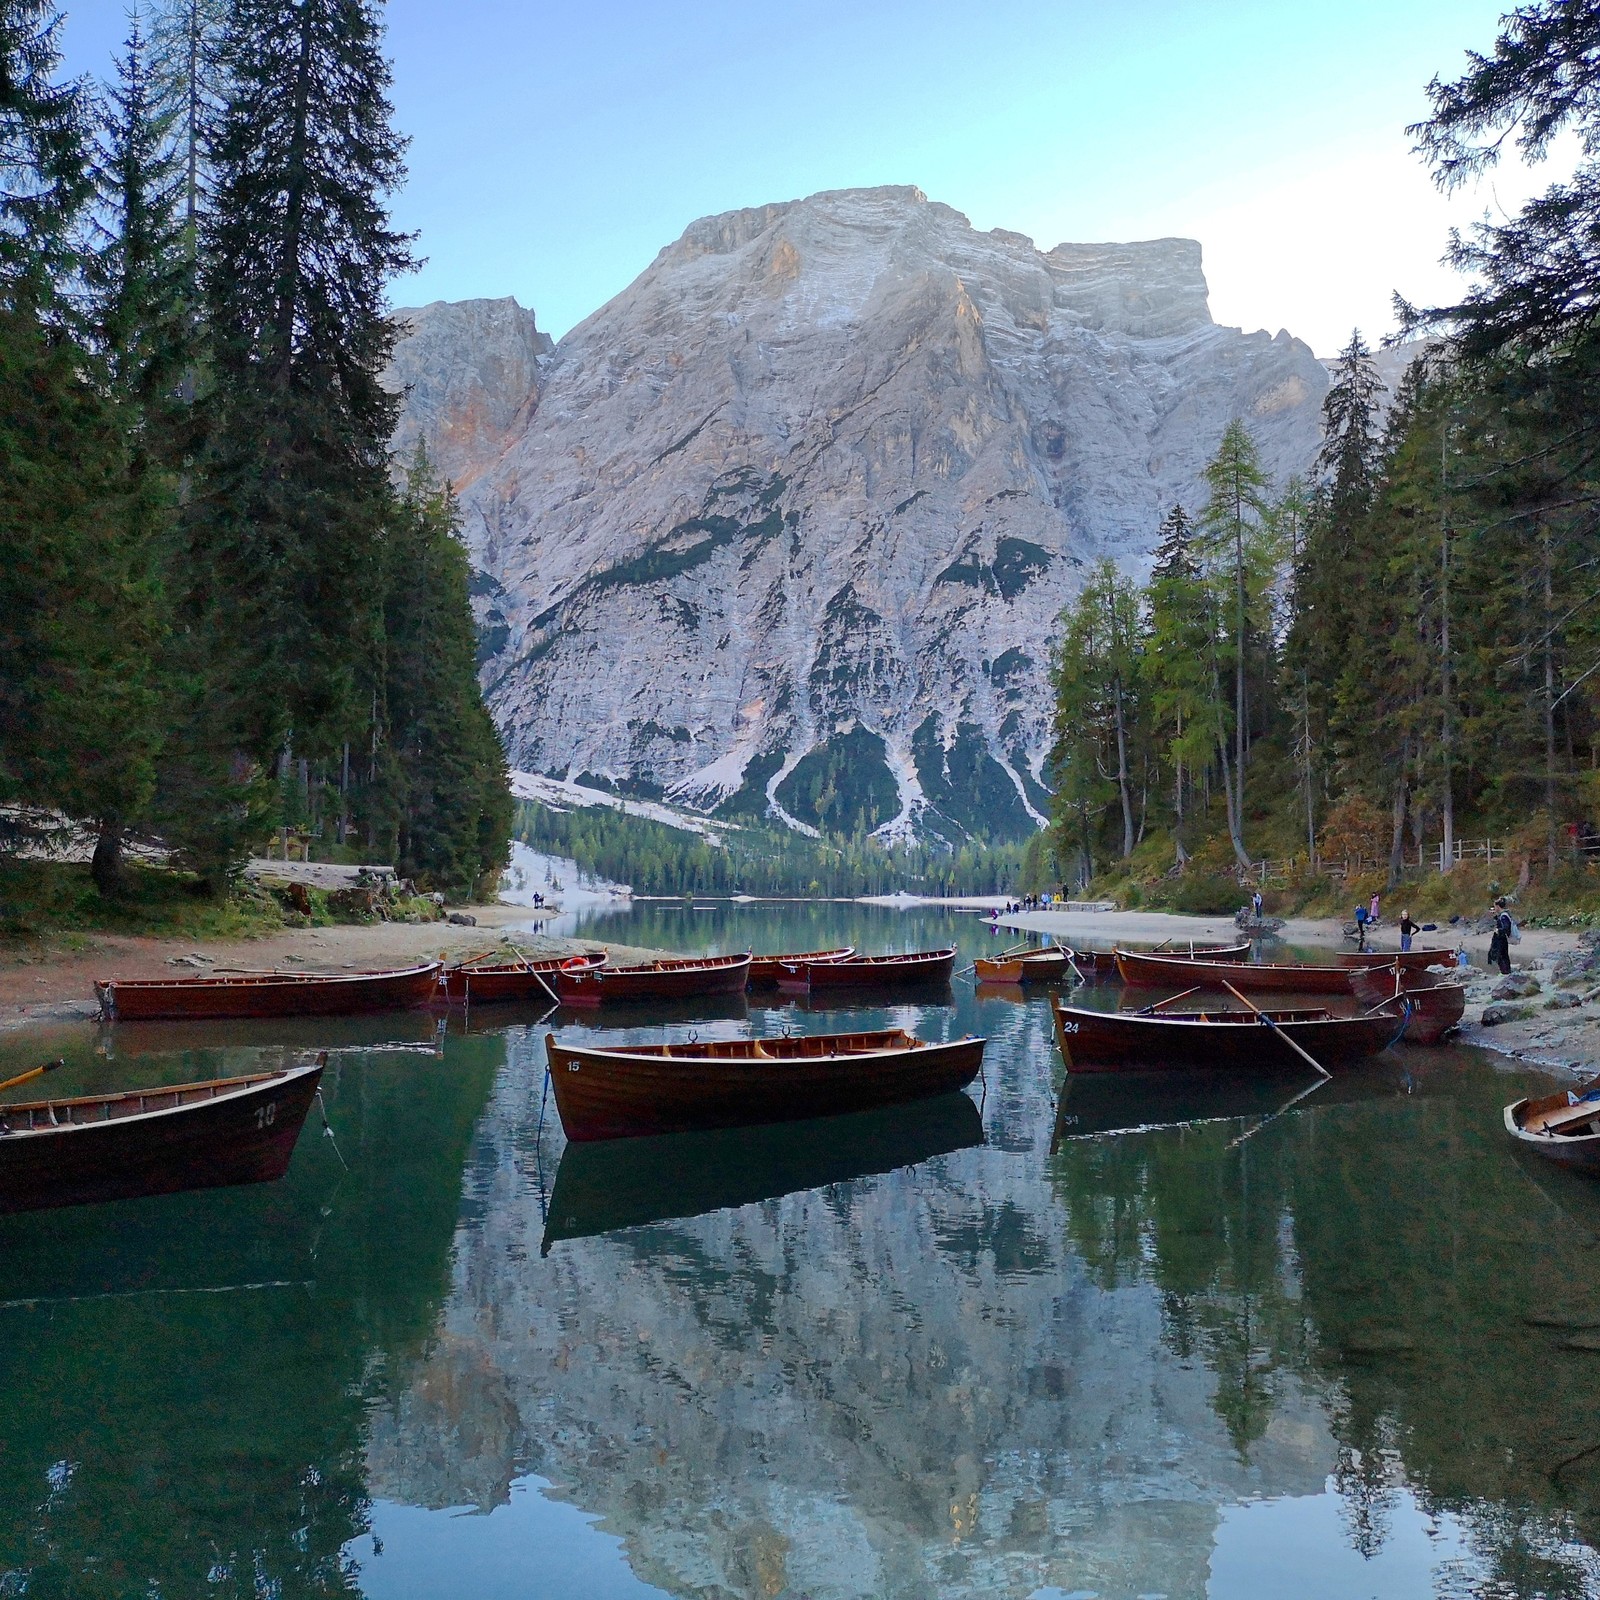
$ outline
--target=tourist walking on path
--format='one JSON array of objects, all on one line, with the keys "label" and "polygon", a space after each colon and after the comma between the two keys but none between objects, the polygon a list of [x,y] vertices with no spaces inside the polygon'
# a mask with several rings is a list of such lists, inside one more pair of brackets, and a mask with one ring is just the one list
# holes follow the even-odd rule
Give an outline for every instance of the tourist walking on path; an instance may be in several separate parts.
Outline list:
[{"label": "tourist walking on path", "polygon": [[1402,953],[1409,952],[1412,947],[1412,937],[1420,928],[1412,919],[1408,908],[1402,911],[1399,924],[1400,948]]},{"label": "tourist walking on path", "polygon": [[1504,897],[1495,900],[1495,922],[1488,953],[1488,965],[1497,967],[1502,975],[1509,975],[1511,971],[1509,948],[1513,924]]}]

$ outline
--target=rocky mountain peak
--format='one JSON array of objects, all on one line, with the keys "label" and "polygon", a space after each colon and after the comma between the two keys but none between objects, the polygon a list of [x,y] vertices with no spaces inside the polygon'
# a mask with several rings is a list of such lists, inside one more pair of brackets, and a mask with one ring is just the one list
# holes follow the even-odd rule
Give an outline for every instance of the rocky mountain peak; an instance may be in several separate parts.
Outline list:
[{"label": "rocky mountain peak", "polygon": [[975,230],[963,215],[907,186],[829,192],[696,221],[628,287],[549,350],[514,301],[425,308],[396,354],[395,373],[411,385],[404,428],[426,439],[462,489],[484,633],[484,683],[516,766],[815,827],[956,836],[1030,829],[1047,808],[1041,777],[1048,736],[1047,662],[1056,616],[1100,554],[1138,570],[1170,504],[1200,505],[1202,469],[1231,417],[1244,417],[1280,479],[1312,459],[1327,374],[1302,342],[1213,324],[1198,243],[1180,239],[1038,248],[1019,232]]}]

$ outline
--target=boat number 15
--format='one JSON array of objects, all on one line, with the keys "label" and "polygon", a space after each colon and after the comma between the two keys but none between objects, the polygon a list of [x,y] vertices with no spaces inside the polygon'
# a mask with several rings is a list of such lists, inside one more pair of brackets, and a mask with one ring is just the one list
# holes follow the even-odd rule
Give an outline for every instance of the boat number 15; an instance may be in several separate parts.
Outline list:
[{"label": "boat number 15", "polygon": [[275,1122],[276,1108],[276,1103],[269,1103],[255,1108],[255,1119],[258,1130],[271,1126]]}]

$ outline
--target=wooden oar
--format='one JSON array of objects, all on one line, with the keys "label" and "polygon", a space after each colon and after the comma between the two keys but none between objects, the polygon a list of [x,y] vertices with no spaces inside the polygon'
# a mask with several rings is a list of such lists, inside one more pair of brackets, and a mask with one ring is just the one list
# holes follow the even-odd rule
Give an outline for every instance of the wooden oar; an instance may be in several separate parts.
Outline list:
[{"label": "wooden oar", "polygon": [[1140,1009],[1137,1015],[1151,1015],[1162,1007],[1201,991],[1205,985],[1199,985],[1190,988],[1175,995],[1153,1003]]},{"label": "wooden oar", "polygon": [[64,1058],[57,1058],[13,1077],[0,1083],[0,1093],[8,1090],[65,1065]]},{"label": "wooden oar", "polygon": [[1290,1037],[1276,1021],[1257,1007],[1250,999],[1224,980],[1223,986],[1264,1022],[1275,1030],[1284,1041],[1299,1055],[1323,1078],[1331,1078],[1332,1074],[1296,1041]]}]

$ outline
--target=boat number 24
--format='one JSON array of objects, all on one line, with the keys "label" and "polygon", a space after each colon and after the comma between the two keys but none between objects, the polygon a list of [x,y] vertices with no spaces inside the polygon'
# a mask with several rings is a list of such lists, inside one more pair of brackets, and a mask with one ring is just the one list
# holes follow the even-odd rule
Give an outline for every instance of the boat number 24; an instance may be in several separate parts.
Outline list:
[{"label": "boat number 24", "polygon": [[1061,1019],[1061,1026],[1064,1033],[1073,1034],[1079,1031],[1080,1024],[1075,1021],[1067,1019]]},{"label": "boat number 24", "polygon": [[276,1103],[269,1103],[255,1108],[255,1119],[258,1131],[271,1126],[275,1122],[276,1108]]}]

